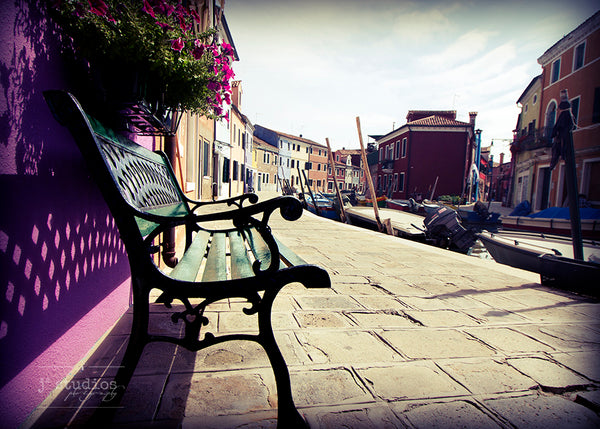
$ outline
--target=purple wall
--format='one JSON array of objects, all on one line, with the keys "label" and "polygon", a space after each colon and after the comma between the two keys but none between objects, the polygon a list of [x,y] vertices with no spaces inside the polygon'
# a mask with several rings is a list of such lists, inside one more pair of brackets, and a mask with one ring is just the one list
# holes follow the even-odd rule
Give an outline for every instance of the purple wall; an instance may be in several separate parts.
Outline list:
[{"label": "purple wall", "polygon": [[0,29],[3,41],[0,47],[2,92],[0,96],[0,190],[2,209],[0,213],[0,385],[0,419],[3,427],[17,427],[52,390],[128,307],[129,287],[129,266],[116,227],[95,185],[88,177],[84,162],[68,132],[53,119],[42,95],[45,89],[69,89],[65,66],[61,59],[57,37],[44,12],[46,2],[39,0],[2,1],[0,9]]}]

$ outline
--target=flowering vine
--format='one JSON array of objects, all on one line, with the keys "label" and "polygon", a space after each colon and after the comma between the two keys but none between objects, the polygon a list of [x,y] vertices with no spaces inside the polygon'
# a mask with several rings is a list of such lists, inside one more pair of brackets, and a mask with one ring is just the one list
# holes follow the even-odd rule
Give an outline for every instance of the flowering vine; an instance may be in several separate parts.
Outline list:
[{"label": "flowering vine", "polygon": [[58,24],[71,39],[74,51],[94,65],[101,67],[108,65],[136,71],[146,83],[145,97],[158,100],[167,107],[191,111],[215,118],[225,118],[223,103],[231,103],[231,80],[235,75],[231,67],[234,51],[231,45],[219,41],[215,29],[200,32],[201,18],[197,11],[186,6],[180,0],[52,0],[50,9]]}]

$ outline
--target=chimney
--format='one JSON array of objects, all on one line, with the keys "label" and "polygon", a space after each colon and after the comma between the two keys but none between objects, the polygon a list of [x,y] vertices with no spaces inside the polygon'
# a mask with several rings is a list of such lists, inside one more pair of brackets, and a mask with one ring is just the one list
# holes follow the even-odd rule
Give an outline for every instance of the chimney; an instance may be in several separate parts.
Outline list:
[{"label": "chimney", "polygon": [[237,107],[241,112],[242,110],[242,92],[241,81],[239,80],[237,81],[233,81],[232,84],[232,104]]},{"label": "chimney", "polygon": [[502,165],[504,162],[504,153],[500,153],[500,158],[499,165]]},{"label": "chimney", "polygon": [[470,123],[475,129],[475,121],[477,116],[477,112],[469,112]]}]

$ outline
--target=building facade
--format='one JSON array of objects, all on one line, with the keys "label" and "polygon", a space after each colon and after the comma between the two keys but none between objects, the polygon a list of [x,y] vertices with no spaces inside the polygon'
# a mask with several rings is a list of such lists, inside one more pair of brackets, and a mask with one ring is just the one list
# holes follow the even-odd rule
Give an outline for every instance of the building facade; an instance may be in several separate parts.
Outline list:
[{"label": "building facade", "polygon": [[252,162],[254,178],[254,190],[257,192],[265,191],[274,192],[278,190],[277,178],[278,164],[278,149],[264,141],[256,136],[253,136],[253,153]]},{"label": "building facade", "polygon": [[377,193],[396,199],[405,199],[412,198],[419,200],[444,195],[464,195],[466,188],[468,175],[475,156],[475,145],[474,130],[476,113],[470,113],[471,120],[469,123],[456,120],[456,111],[408,111],[407,123],[398,129],[378,138],[378,170],[373,179]]},{"label": "building facade", "polygon": [[[523,124],[519,123],[519,128],[511,148],[514,160],[512,181],[512,204],[528,199],[535,211],[551,206],[563,206],[567,204],[565,180],[565,164],[562,160],[551,172],[550,168],[552,139],[551,133],[557,118],[561,90],[567,91],[575,128],[572,132],[579,193],[594,207],[600,207],[600,12],[598,12],[552,46],[537,59],[542,69],[540,80],[540,100],[537,133],[530,137],[523,138]],[[521,102],[532,99],[535,94],[535,90],[526,96]]]}]

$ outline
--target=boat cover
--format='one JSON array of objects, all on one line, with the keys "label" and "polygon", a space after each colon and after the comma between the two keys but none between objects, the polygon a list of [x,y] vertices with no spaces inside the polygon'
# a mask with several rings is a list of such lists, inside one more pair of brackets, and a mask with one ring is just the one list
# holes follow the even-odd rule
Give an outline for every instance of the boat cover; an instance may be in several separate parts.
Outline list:
[{"label": "boat cover", "polygon": [[[567,207],[551,207],[536,213],[530,215],[527,217],[534,218],[543,218],[566,219],[570,219],[569,208]],[[600,209],[586,208],[580,208],[580,215],[581,219],[600,219]]]}]

